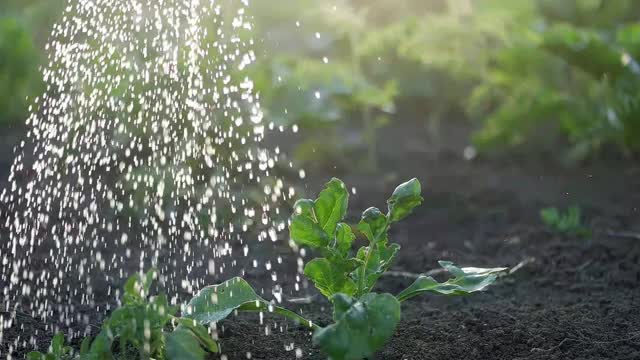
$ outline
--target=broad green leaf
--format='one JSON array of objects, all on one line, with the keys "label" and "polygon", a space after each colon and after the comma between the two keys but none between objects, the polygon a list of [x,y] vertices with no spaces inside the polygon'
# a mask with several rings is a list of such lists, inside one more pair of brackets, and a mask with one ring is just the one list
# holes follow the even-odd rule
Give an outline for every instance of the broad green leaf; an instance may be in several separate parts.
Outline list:
[{"label": "broad green leaf", "polygon": [[346,266],[336,262],[332,262],[325,258],[316,258],[306,264],[304,271],[304,275],[312,281],[316,287],[325,297],[330,298],[337,293],[344,293],[349,295],[353,295],[356,289],[356,285],[348,275],[356,266]]},{"label": "broad green leaf", "polygon": [[218,344],[211,337],[208,332],[206,328],[193,319],[179,318],[178,321],[178,325],[177,329],[185,328],[192,332],[197,338],[203,348],[210,352],[215,353],[219,351]]},{"label": "broad green leaf", "polygon": [[477,268],[473,267],[459,268],[452,263],[447,261],[439,261],[441,266],[455,277],[443,283],[438,282],[430,276],[421,276],[409,287],[397,295],[398,300],[404,301],[420,294],[427,292],[431,292],[446,295],[464,295],[483,290],[495,281],[498,273],[505,271],[508,268]]},{"label": "broad green leaf", "polygon": [[366,236],[370,243],[374,243],[380,240],[387,231],[387,218],[378,208],[372,207],[363,212],[361,219],[358,225],[358,230],[362,232]]},{"label": "broad green leaf", "polygon": [[418,206],[422,203],[423,199],[421,195],[421,183],[415,178],[402,184],[397,187],[388,201],[389,221],[393,223],[401,220],[408,216],[412,212],[414,208]]},{"label": "broad green leaf", "polygon": [[207,354],[202,348],[195,334],[186,328],[179,328],[166,336],[166,352],[167,360],[204,360]]},{"label": "broad green leaf", "polygon": [[309,217],[303,215],[299,215],[293,217],[290,227],[290,236],[298,245],[307,246],[318,248],[326,247],[329,243],[330,239],[326,232],[315,222]]},{"label": "broad green leaf", "polygon": [[187,313],[183,315],[186,318],[195,320],[201,324],[205,325],[214,322],[218,322],[224,319],[235,310],[256,312],[261,311],[273,312],[282,316],[288,317],[298,323],[311,327],[317,327],[312,322],[291,311],[271,304],[256,294],[250,285],[242,278],[237,277],[220,284],[206,287],[201,290],[188,304],[187,309]]},{"label": "broad green leaf", "polygon": [[347,224],[343,223],[339,223],[337,226],[336,237],[336,247],[342,256],[346,256],[351,248],[353,242],[355,238],[355,236],[352,231],[351,227]]},{"label": "broad green leaf", "polygon": [[343,219],[346,214],[348,203],[348,199],[349,195],[345,185],[340,179],[333,178],[326,184],[324,189],[320,193],[317,200],[315,202],[314,210],[320,227],[331,237],[334,235],[337,224]]},{"label": "broad green leaf", "polygon": [[400,302],[390,294],[381,294],[371,293],[364,296],[358,301],[341,294],[334,296],[334,303],[340,304],[340,308],[335,314],[335,323],[316,331],[313,336],[313,341],[333,360],[356,360],[372,356],[376,351],[380,349],[393,334],[400,319]]},{"label": "broad green leaf", "polygon": [[356,300],[351,296],[341,293],[339,293],[334,295],[331,299],[334,307],[333,316],[333,320],[336,321],[342,317],[344,313],[348,311]]},{"label": "broad green leaf", "polygon": [[190,300],[187,306],[187,313],[183,317],[195,320],[202,324],[207,324],[220,321],[247,302],[265,302],[265,300],[258,296],[250,285],[242,278],[236,277],[217,285],[208,286],[200,290],[198,294]]}]

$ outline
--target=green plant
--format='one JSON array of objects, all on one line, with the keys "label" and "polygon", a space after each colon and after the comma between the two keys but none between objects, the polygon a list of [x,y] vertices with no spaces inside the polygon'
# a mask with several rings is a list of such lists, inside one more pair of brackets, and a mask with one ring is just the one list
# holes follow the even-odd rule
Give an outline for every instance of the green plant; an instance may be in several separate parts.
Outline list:
[{"label": "green plant", "polygon": [[441,284],[429,276],[421,276],[408,288],[395,296],[372,292],[377,281],[391,266],[400,248],[398,244],[390,242],[388,231],[392,225],[407,217],[423,201],[420,182],[416,178],[398,186],[387,202],[388,210],[386,214],[373,207],[365,210],[356,229],[366,237],[368,244],[351,255],[351,249],[355,236],[350,226],[342,222],[347,212],[349,194],[341,180],[333,178],[315,200],[303,199],[296,203],[290,229],[292,239],[298,244],[316,249],[323,257],[313,259],[304,267],[304,273],[315,285],[318,290],[334,304],[334,324],[316,331],[313,338],[315,343],[333,359],[358,359],[370,356],[391,337],[400,319],[400,303],[421,293],[428,292],[449,295],[460,295],[482,290],[496,279],[496,274],[505,268],[484,269],[472,268],[461,269],[449,262],[439,263],[455,277]]},{"label": "green plant", "polygon": [[178,308],[169,305],[165,295],[149,297],[149,290],[157,271],[153,270],[143,275],[137,274],[129,278],[124,287],[123,305],[115,310],[103,324],[100,332],[94,339],[84,338],[79,354],[73,354],[71,348],[64,345],[64,336],[60,332],[54,338],[47,354],[33,352],[28,354],[28,360],[71,360],[152,359],[181,360],[204,359],[206,353],[218,352],[218,345],[209,334],[207,328],[191,319],[175,316]]},{"label": "green plant", "polygon": [[53,338],[50,346],[47,353],[31,352],[27,354],[27,360],[69,360],[73,359],[73,350],[70,346],[65,346],[64,341],[64,335],[62,332],[58,332]]},{"label": "green plant", "polygon": [[[356,229],[368,239],[369,245],[361,247],[354,255],[351,250],[355,237],[352,228],[343,221],[347,211],[349,195],[344,184],[339,179],[332,179],[316,200],[304,199],[296,201],[290,227],[290,236],[298,245],[313,248],[323,256],[309,261],[304,268],[304,273],[333,305],[333,324],[324,327],[308,322],[296,314],[267,303],[256,295],[246,282],[238,278],[217,286],[205,288],[189,304],[192,311],[191,318],[201,322],[220,321],[235,310],[255,311],[268,308],[275,312],[314,328],[313,340],[332,360],[359,359],[371,356],[392,336],[400,319],[400,303],[425,292],[449,295],[463,295],[482,290],[495,281],[497,274],[505,269],[460,268],[449,262],[439,263],[454,276],[443,284],[428,276],[421,276],[409,287],[396,296],[372,292],[376,282],[391,266],[401,246],[389,241],[388,232],[391,225],[407,217],[422,201],[420,184],[416,178],[399,186],[388,201],[388,211],[386,215],[376,208],[369,208],[363,214]],[[240,295],[227,299],[229,292]],[[216,294],[216,301],[211,301],[212,294]]]},{"label": "green plant", "polygon": [[416,178],[397,187],[387,202],[389,211],[385,214],[373,207],[365,210],[356,228],[368,241],[368,246],[363,246],[353,254],[352,246],[356,236],[350,226],[343,222],[347,212],[349,195],[343,182],[335,178],[326,184],[316,200],[304,199],[296,201],[290,227],[290,236],[298,245],[313,248],[323,256],[308,261],[303,272],[333,305],[333,324],[322,327],[293,312],[261,298],[244,279],[237,277],[216,285],[205,287],[182,308],[182,318],[173,315],[178,309],[168,305],[165,296],[148,297],[155,271],[133,277],[126,283],[122,306],[113,312],[95,339],[84,339],[79,355],[73,355],[68,347],[64,347],[62,335],[56,335],[48,354],[31,353],[28,360],[65,360],[69,359],[92,360],[129,359],[203,360],[208,352],[218,352],[219,346],[209,335],[206,326],[221,321],[236,311],[269,312],[283,316],[314,330],[313,342],[333,360],[361,359],[372,356],[393,334],[401,316],[401,302],[427,292],[445,295],[464,295],[483,290],[492,283],[505,268],[460,268],[449,262],[441,261],[440,265],[454,277],[444,282],[439,282],[429,276],[421,275],[407,288],[396,295],[372,292],[376,282],[391,266],[400,248],[399,244],[391,243],[388,234],[390,227],[412,213],[413,209],[422,203],[421,186]]},{"label": "green plant", "polygon": [[[639,5],[629,1],[612,2],[581,0],[556,1],[538,0],[537,5],[526,11],[522,21],[510,31],[503,46],[491,55],[492,60],[469,99],[468,111],[473,117],[482,118],[484,125],[474,137],[475,144],[482,150],[526,143],[540,145],[557,138],[568,145],[565,159],[572,161],[581,160],[609,147],[614,147],[623,153],[630,154],[639,150],[640,127],[637,120],[640,109],[640,69],[638,62],[640,38],[637,24],[631,16]],[[558,135],[550,138],[549,133]]]},{"label": "green plant", "polygon": [[553,230],[563,234],[583,236],[590,236],[591,232],[582,222],[582,215],[580,207],[576,206],[571,206],[564,213],[556,207],[551,207],[540,210],[540,215],[543,223]]},{"label": "green plant", "polygon": [[26,100],[28,96],[36,95],[39,86],[37,66],[39,61],[37,53],[30,34],[22,23],[14,18],[0,18],[0,123],[7,122],[12,122],[24,117],[27,113],[28,104]]}]

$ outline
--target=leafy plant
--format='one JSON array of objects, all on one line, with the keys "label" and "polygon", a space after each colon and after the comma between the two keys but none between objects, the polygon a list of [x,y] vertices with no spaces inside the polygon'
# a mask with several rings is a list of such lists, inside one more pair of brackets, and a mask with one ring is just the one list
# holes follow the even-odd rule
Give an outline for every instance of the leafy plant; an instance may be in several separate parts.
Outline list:
[{"label": "leafy plant", "polygon": [[[638,26],[632,16],[638,5],[630,1],[612,2],[581,0],[556,1],[538,0],[536,6],[528,10],[529,15],[513,28],[503,46],[492,54],[493,59],[470,97],[468,110],[472,117],[483,118],[484,126],[474,137],[476,145],[485,150],[526,143],[539,145],[556,138],[569,145],[566,159],[572,161],[584,159],[607,147],[615,147],[622,152],[629,154],[638,151],[640,130],[637,120],[640,109],[640,99],[637,94],[640,87],[639,47]],[[549,137],[550,130],[558,136]]]},{"label": "leafy plant", "polygon": [[31,35],[20,21],[14,18],[6,18],[0,17],[0,122],[10,122],[15,121],[26,115],[28,105],[26,100],[27,96],[35,95],[39,89],[37,66],[38,62],[38,54],[32,40]]},{"label": "leafy plant", "polygon": [[408,288],[396,296],[372,292],[377,281],[392,265],[400,248],[398,244],[390,242],[388,232],[392,225],[407,217],[422,203],[421,186],[416,178],[398,186],[387,202],[389,211],[385,214],[375,207],[365,210],[356,229],[366,237],[369,245],[362,247],[352,254],[351,249],[355,236],[348,224],[342,222],[346,214],[349,196],[343,181],[333,178],[315,200],[303,199],[296,203],[290,229],[292,238],[297,244],[317,249],[323,257],[312,259],[304,268],[305,275],[310,278],[321,293],[334,304],[334,323],[315,332],[313,339],[316,344],[333,359],[358,359],[370,356],[382,346],[392,335],[400,319],[400,303],[416,295],[427,292],[449,295],[460,295],[482,290],[495,281],[496,274],[506,269],[502,268],[485,269],[471,268],[461,269],[449,262],[440,262],[442,266],[455,277],[442,284],[427,276],[421,276]]},{"label": "leafy plant", "polygon": [[219,349],[217,343],[213,340],[204,326],[191,319],[174,316],[178,309],[169,305],[165,295],[149,297],[149,290],[156,273],[153,269],[144,275],[137,274],[128,279],[124,288],[123,305],[115,310],[103,324],[100,332],[94,339],[84,338],[79,354],[73,354],[71,348],[64,345],[64,336],[59,332],[53,339],[48,353],[31,352],[28,356],[28,360],[73,360],[149,359],[184,360],[203,360],[207,353],[215,353]]},{"label": "leafy plant", "polygon": [[349,195],[343,182],[334,178],[326,184],[316,200],[304,199],[296,201],[290,227],[290,236],[298,245],[313,248],[323,256],[310,260],[304,268],[304,273],[333,305],[333,323],[322,327],[293,312],[261,298],[244,279],[237,277],[216,285],[205,287],[182,308],[182,317],[175,316],[177,308],[169,306],[165,296],[148,297],[155,271],[132,277],[126,283],[122,306],[113,312],[95,339],[84,339],[79,355],[72,355],[69,347],[64,347],[62,334],[56,335],[48,354],[31,353],[28,360],[107,360],[119,358],[201,360],[209,353],[218,352],[218,344],[209,335],[206,326],[219,322],[235,312],[269,312],[283,316],[314,330],[313,341],[327,355],[334,360],[360,359],[372,356],[393,335],[401,317],[401,302],[426,292],[445,295],[464,295],[483,290],[492,283],[505,268],[460,268],[449,262],[441,261],[440,265],[453,276],[443,283],[423,274],[405,290],[396,295],[373,292],[376,282],[391,266],[400,248],[398,244],[390,242],[388,232],[392,225],[407,217],[422,203],[421,186],[416,178],[397,187],[387,202],[388,210],[386,214],[373,207],[364,211],[356,230],[367,238],[368,244],[353,252],[352,247],[356,236],[351,226],[343,221],[347,212]]},{"label": "leafy plant", "polygon": [[64,335],[62,332],[58,332],[53,338],[50,346],[46,354],[38,352],[31,352],[27,354],[27,360],[69,360],[73,359],[72,355],[73,351],[71,347],[65,346],[64,341]]},{"label": "leafy plant", "polygon": [[564,213],[556,207],[550,207],[541,210],[540,215],[543,222],[551,229],[559,233],[571,235],[585,236],[590,236],[591,232],[582,222],[582,215],[580,207],[576,206],[571,206]]},{"label": "leafy plant", "polygon": [[[316,200],[304,199],[298,200],[295,205],[290,227],[291,238],[299,245],[315,249],[322,256],[308,261],[303,272],[333,305],[333,324],[323,327],[318,326],[294,313],[268,303],[255,294],[244,280],[237,278],[216,286],[204,288],[189,304],[191,314],[187,316],[201,323],[221,320],[234,311],[270,311],[290,318],[314,329],[313,341],[333,360],[359,359],[371,356],[392,336],[400,320],[401,302],[426,292],[448,295],[463,295],[482,290],[495,281],[497,276],[505,268],[460,268],[449,262],[439,263],[454,276],[443,284],[428,276],[421,276],[409,287],[397,295],[372,292],[377,281],[391,266],[400,248],[398,244],[389,242],[388,232],[391,226],[411,214],[414,208],[422,203],[421,186],[416,178],[398,186],[388,201],[388,211],[385,215],[378,208],[369,208],[364,212],[356,229],[367,238],[369,244],[353,252],[352,246],[356,236],[351,226],[343,222],[347,212],[349,195],[343,182],[333,178],[320,193]],[[229,298],[230,293],[237,294]]]}]

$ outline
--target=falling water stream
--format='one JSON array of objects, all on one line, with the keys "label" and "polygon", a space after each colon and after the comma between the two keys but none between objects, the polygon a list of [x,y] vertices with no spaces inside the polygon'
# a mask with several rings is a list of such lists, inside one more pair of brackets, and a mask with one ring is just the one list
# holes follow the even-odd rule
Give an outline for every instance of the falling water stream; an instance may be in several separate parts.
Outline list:
[{"label": "falling water stream", "polygon": [[[48,64],[41,70],[47,87],[30,111],[27,139],[18,146],[7,188],[1,194],[3,239],[0,243],[0,288],[3,300],[0,315],[0,343],[5,329],[20,325],[16,311],[46,322],[49,331],[64,330],[71,337],[85,336],[90,322],[85,309],[105,314],[112,308],[110,304],[119,298],[122,282],[130,273],[156,267],[162,275],[159,281],[168,294],[193,293],[213,278],[220,280],[244,273],[246,262],[238,263],[238,257],[250,257],[255,246],[283,241],[286,221],[277,204],[294,196],[294,191],[278,178],[276,168],[292,166],[278,148],[268,148],[263,141],[273,125],[264,122],[259,95],[245,71],[257,58],[253,51],[252,22],[246,14],[248,0],[71,0],[47,44]],[[26,333],[11,347],[34,346],[33,334]],[[85,331],[72,332],[75,323],[85,325]]]}]

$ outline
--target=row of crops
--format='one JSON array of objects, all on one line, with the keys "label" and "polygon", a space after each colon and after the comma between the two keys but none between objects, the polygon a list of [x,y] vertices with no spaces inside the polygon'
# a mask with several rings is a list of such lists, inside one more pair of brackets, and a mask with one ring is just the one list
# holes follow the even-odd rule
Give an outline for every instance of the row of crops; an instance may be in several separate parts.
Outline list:
[{"label": "row of crops", "polygon": [[[329,3],[314,0],[289,1],[285,6],[273,7],[267,2],[256,1],[252,6],[258,63],[249,73],[262,95],[262,104],[270,121],[285,126],[300,125],[307,139],[296,151],[301,163],[335,162],[345,151],[357,150],[367,154],[365,166],[376,167],[376,143],[381,129],[395,121],[408,121],[424,126],[431,138],[437,139],[442,123],[455,118],[472,122],[477,130],[470,141],[481,151],[501,150],[529,144],[559,148],[567,160],[582,160],[610,150],[628,156],[640,151],[640,64],[640,24],[637,16],[640,4],[631,0],[609,1],[600,0],[530,1],[490,0],[412,0],[403,2],[346,0]],[[62,4],[58,1],[6,1],[0,8],[0,125],[5,126],[23,122],[29,103],[24,99],[42,92],[37,69],[47,34]],[[348,141],[341,135],[347,128],[359,135]]]}]

